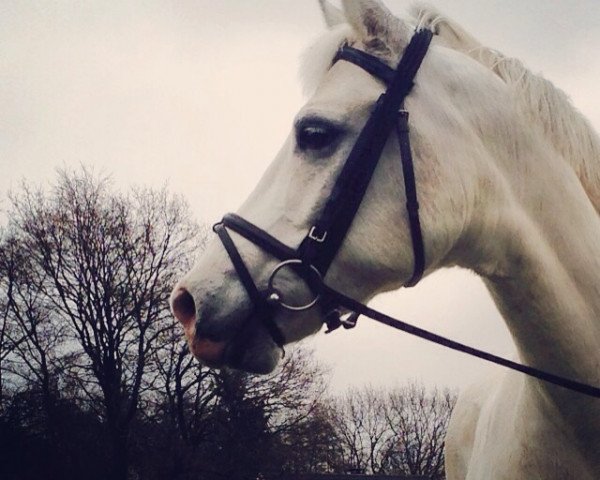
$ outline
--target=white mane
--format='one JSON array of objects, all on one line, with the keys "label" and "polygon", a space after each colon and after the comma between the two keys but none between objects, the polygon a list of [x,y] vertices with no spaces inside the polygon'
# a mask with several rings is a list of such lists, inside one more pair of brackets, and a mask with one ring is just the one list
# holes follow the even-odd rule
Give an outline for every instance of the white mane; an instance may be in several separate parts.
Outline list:
[{"label": "white mane", "polygon": [[513,87],[514,94],[528,118],[542,129],[548,141],[570,164],[576,173],[596,210],[600,212],[600,139],[588,121],[573,105],[567,95],[542,76],[534,74],[517,59],[508,57],[497,51],[482,45],[455,22],[439,13],[435,8],[425,5],[415,5],[412,10],[419,27],[427,27],[433,30],[444,45],[467,54],[494,72],[507,84]]},{"label": "white mane", "polygon": [[[588,121],[573,105],[567,95],[542,76],[534,74],[523,65],[521,61],[508,57],[497,51],[482,45],[455,22],[439,13],[434,7],[418,4],[412,7],[413,21],[419,28],[428,28],[435,32],[437,43],[466,54],[491,70],[507,84],[513,87],[515,97],[530,120],[541,128],[550,144],[567,160],[576,173],[596,210],[600,212],[600,139]],[[337,50],[345,42],[352,41],[353,33],[349,25],[340,25],[318,38],[304,53],[301,64],[301,76],[305,93],[309,94],[313,92],[329,68]]]}]

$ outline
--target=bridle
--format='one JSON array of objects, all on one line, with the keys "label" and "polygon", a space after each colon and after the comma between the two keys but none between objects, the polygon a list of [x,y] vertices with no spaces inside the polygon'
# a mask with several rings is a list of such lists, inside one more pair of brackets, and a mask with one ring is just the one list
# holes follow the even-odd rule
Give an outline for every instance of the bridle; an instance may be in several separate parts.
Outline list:
[{"label": "bridle", "polygon": [[[282,348],[286,342],[283,334],[273,319],[277,307],[300,312],[320,305],[328,329],[327,333],[340,327],[353,328],[360,314],[416,336],[581,393],[600,398],[600,388],[568,379],[485,352],[405,323],[381,313],[329,287],[324,281],[327,272],[342,244],[359,209],[383,150],[393,130],[397,131],[404,182],[407,218],[411,237],[414,262],[412,277],[404,284],[407,288],[416,285],[423,276],[425,265],[425,251],[419,216],[419,210],[409,132],[408,112],[404,108],[404,101],[413,87],[415,77],[429,48],[433,34],[426,29],[416,31],[406,48],[395,70],[374,56],[346,45],[342,46],[332,62],[347,61],[361,68],[387,85],[387,89],[377,100],[365,125],[361,131],[338,176],[324,207],[297,249],[291,248],[262,229],[233,213],[227,214],[212,228],[219,237],[253,305],[253,315],[261,320],[275,343]],[[271,273],[267,286],[261,290],[255,283],[228,230],[234,231],[280,261]],[[303,305],[290,304],[276,286],[275,277],[287,267],[304,280],[314,294],[314,299]],[[344,310],[352,313],[343,316]]]},{"label": "bridle", "polygon": [[[413,164],[408,133],[408,112],[403,109],[404,100],[411,90],[414,78],[426,54],[432,38],[430,30],[419,30],[413,37],[405,50],[397,69],[393,69],[374,56],[346,45],[339,50],[334,60],[351,62],[387,84],[387,89],[378,99],[365,125],[360,133],[339,174],[323,209],[299,247],[295,250],[282,243],[268,233],[235,214],[227,214],[213,229],[219,236],[254,307],[277,344],[282,345],[285,340],[272,318],[274,304],[292,310],[305,310],[319,303],[331,331],[343,324],[348,327],[356,323],[357,315],[352,315],[342,323],[338,306],[321,291],[320,285],[344,240],[363,199],[384,147],[392,130],[396,128],[399,140],[406,195],[406,204],[414,254],[414,271],[406,286],[414,286],[424,274],[425,256],[419,217]],[[262,291],[256,286],[227,229],[234,231],[252,242],[281,261],[272,272],[267,289]],[[282,269],[290,267],[304,279],[315,293],[315,298],[306,305],[296,306],[285,303],[283,296],[275,287],[275,277]]]}]

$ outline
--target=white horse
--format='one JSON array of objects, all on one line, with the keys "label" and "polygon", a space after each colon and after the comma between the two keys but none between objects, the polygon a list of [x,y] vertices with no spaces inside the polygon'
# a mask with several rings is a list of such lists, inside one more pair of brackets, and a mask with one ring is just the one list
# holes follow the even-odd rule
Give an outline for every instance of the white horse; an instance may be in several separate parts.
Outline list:
[{"label": "white horse", "polygon": [[[377,0],[346,0],[341,10],[321,2],[330,31],[308,51],[305,69],[313,95],[297,117],[293,131],[257,187],[238,213],[295,249],[306,233],[328,196],[332,184],[384,84],[349,62],[331,62],[339,46],[346,42],[395,66],[416,25],[430,27],[436,35],[405,105],[411,116],[411,134],[428,272],[455,265],[473,270],[483,278],[508,326],[522,362],[582,382],[600,385],[600,140],[562,92],[524,68],[521,63],[482,46],[458,26],[429,8],[416,8],[408,20],[398,20]],[[447,436],[447,471],[448,479],[600,479],[600,401],[509,371],[503,372],[460,395]],[[412,274],[413,254],[403,202],[403,182],[396,139],[391,136],[351,229],[327,276],[327,284],[365,302],[378,293],[399,288]],[[250,371],[265,372],[273,369],[281,353],[264,327],[251,316],[251,304],[220,242],[211,242],[198,265],[181,280],[172,296],[173,311],[184,327],[192,352],[208,365],[226,365],[234,352],[231,339],[244,325],[253,324],[237,364]],[[322,317],[317,309],[306,312],[279,311],[274,319],[289,343],[320,330]],[[265,285],[276,261],[250,242],[232,233],[257,285]],[[305,286],[289,286],[295,296],[306,296]]]}]

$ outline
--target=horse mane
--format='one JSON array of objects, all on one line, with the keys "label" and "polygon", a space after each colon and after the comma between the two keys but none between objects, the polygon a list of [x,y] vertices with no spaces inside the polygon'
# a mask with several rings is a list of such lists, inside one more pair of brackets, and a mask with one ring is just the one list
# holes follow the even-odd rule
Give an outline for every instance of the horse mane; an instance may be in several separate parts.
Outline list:
[{"label": "horse mane", "polygon": [[441,14],[433,6],[416,4],[412,9],[412,14],[419,28],[429,28],[435,33],[439,43],[447,47],[464,53],[488,68],[513,89],[513,92],[523,111],[530,121],[540,127],[548,141],[561,156],[567,160],[572,167],[596,210],[600,213],[600,139],[588,120],[575,108],[567,95],[548,80],[531,72],[517,59],[508,57],[497,51],[482,45],[455,22]]}]

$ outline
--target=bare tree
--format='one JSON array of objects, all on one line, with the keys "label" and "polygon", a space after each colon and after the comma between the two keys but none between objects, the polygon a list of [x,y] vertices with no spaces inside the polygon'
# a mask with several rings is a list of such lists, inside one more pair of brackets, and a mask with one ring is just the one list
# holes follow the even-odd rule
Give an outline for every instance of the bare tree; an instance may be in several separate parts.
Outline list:
[{"label": "bare tree", "polygon": [[190,219],[186,206],[180,199],[169,196],[165,190],[136,189],[126,194],[111,191],[109,179],[97,177],[85,168],[78,172],[60,171],[55,185],[50,193],[24,186],[23,193],[12,197],[12,221],[21,238],[31,266],[32,282],[47,308],[44,313],[58,316],[67,328],[68,340],[73,346],[68,367],[69,380],[83,392],[89,407],[105,420],[112,447],[112,478],[124,480],[127,476],[127,454],[129,426],[135,414],[145,386],[144,375],[155,368],[151,363],[159,341],[173,326],[168,306],[168,295],[176,277],[188,265],[186,260],[198,243],[198,228]]},{"label": "bare tree", "polygon": [[393,434],[385,417],[385,392],[371,387],[365,387],[361,389],[350,389],[343,397],[334,399],[328,403],[334,407],[332,415],[338,443],[341,448],[342,460],[343,464],[337,467],[343,471],[351,471],[357,473],[382,473],[385,464],[389,441]]},{"label": "bare tree", "polygon": [[444,441],[451,413],[457,396],[447,390],[442,392],[436,389],[429,391],[422,385],[412,383],[407,386],[394,389],[388,393],[385,408],[385,419],[390,429],[393,433],[386,456],[387,468],[390,473],[417,475],[426,475],[433,479],[444,479]]},{"label": "bare tree", "polygon": [[[299,348],[290,350],[279,368],[268,376],[254,376],[226,369],[214,371],[200,365],[190,356],[186,345],[175,335],[160,353],[161,380],[155,383],[157,405],[156,410],[159,417],[166,411],[172,423],[176,426],[183,444],[175,455],[179,455],[179,464],[186,462],[186,469],[207,478],[245,478],[254,473],[306,472],[308,463],[315,472],[327,462],[330,432],[323,417],[321,401],[326,387],[325,370],[311,358],[311,351]],[[181,451],[187,451],[188,455],[181,455]]]},{"label": "bare tree", "polygon": [[320,407],[326,388],[326,382],[327,370],[321,365],[313,360],[312,352],[305,348],[297,347],[289,350],[281,364],[272,374],[264,376],[252,375],[248,377],[247,394],[254,402],[263,406],[270,431],[275,434],[293,431],[296,426],[312,416],[315,410]]},{"label": "bare tree", "polygon": [[159,375],[159,380],[154,384],[156,405],[160,409],[166,403],[167,414],[177,428],[182,439],[188,446],[194,447],[208,441],[214,428],[210,419],[218,402],[217,381],[218,373],[211,369],[204,367],[196,361],[190,353],[187,344],[181,340],[181,335],[179,331],[174,331],[162,349],[156,351],[158,358],[156,362]]},{"label": "bare tree", "polygon": [[328,404],[332,406],[330,410],[331,421],[335,432],[335,440],[340,447],[340,458],[336,470],[364,473],[422,475],[434,478],[443,478],[444,450],[444,439],[455,398],[450,392],[440,392],[436,389],[429,391],[421,385],[413,383],[406,386],[388,390],[367,387],[349,390],[344,396],[331,399]]},{"label": "bare tree", "polygon": [[0,287],[3,292],[5,305],[3,311],[3,343],[8,347],[0,368],[22,383],[35,386],[42,396],[42,401],[47,421],[51,423],[53,401],[57,380],[55,373],[59,362],[59,348],[63,341],[64,326],[59,323],[52,307],[44,296],[39,291],[37,283],[43,276],[32,262],[23,240],[14,231],[5,236],[0,253]]},{"label": "bare tree", "polygon": [[[58,412],[59,386],[65,327],[60,321],[47,299],[40,293],[36,281],[43,277],[32,262],[22,238],[13,229],[6,233],[0,248],[0,288],[5,303],[3,332],[4,344],[9,347],[2,357],[1,371],[11,379],[12,400],[23,401],[17,397],[25,394],[30,414],[25,417],[38,437],[49,443],[54,455],[62,449],[61,427]],[[48,474],[58,478],[64,476],[65,466],[51,455],[51,460],[47,465]]]},{"label": "bare tree", "polygon": [[308,448],[295,452],[294,465],[289,458],[290,451],[299,446],[302,441],[312,441],[305,434],[318,431],[316,413],[320,410],[326,386],[325,380],[326,372],[321,365],[314,361],[310,351],[302,348],[296,348],[290,350],[278,369],[268,376],[247,375],[239,372],[223,371],[218,379],[219,405],[218,415],[221,419],[223,430],[223,450],[228,452],[229,458],[224,458],[224,464],[229,465],[234,458],[238,468],[230,470],[224,478],[253,478],[261,472],[269,476],[292,470],[301,463],[320,461],[314,449]]},{"label": "bare tree", "polygon": [[0,413],[2,410],[6,393],[6,380],[7,364],[15,348],[24,337],[15,331],[15,327],[9,314],[11,302],[10,299],[14,286],[14,276],[15,263],[10,252],[10,244],[7,233],[3,230],[0,230]]}]

